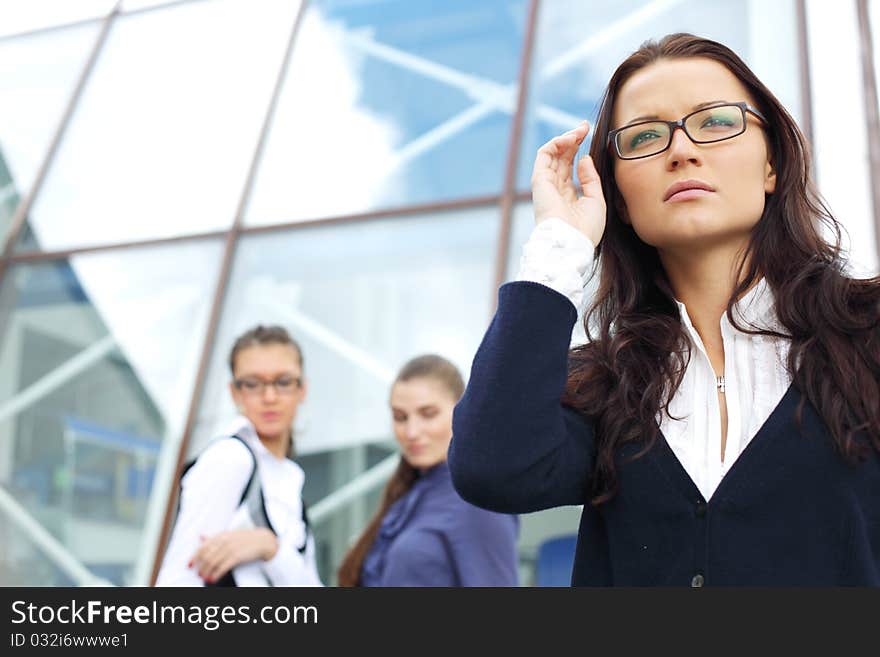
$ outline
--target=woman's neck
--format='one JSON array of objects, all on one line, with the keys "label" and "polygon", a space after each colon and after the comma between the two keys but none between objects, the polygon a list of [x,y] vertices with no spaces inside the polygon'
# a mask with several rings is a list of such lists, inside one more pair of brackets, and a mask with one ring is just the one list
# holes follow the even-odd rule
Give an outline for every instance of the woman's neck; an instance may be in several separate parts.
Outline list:
[{"label": "woman's neck", "polygon": [[258,433],[258,438],[270,453],[280,459],[286,458],[292,434],[288,433],[284,435],[272,437],[260,435]]},{"label": "woman's neck", "polygon": [[738,282],[736,267],[746,243],[723,245],[702,251],[676,252],[659,252],[660,258],[676,298],[685,305],[690,320],[700,337],[716,371],[723,372],[723,345],[720,326],[721,317],[725,314],[729,300]]}]

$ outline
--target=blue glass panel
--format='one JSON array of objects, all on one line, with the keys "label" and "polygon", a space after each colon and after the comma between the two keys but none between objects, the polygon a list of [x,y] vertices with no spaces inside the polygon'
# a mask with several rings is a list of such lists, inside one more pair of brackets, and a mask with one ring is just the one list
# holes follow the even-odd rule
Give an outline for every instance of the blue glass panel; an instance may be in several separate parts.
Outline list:
[{"label": "blue glass panel", "polygon": [[249,224],[266,224],[361,212],[381,208],[501,193],[516,95],[527,3],[523,0],[456,1],[437,3],[392,0],[359,2],[321,1],[310,3],[300,31],[247,214]]},{"label": "blue glass panel", "polygon": [[[33,586],[66,582],[89,583],[80,576],[102,577],[116,584],[146,583],[162,515],[147,509],[161,509],[167,499],[169,472],[176,465],[176,447],[188,407],[221,254],[220,242],[201,241],[144,249],[128,249],[73,256],[69,259],[13,266],[6,273],[0,297],[0,407],[0,497],[7,499],[0,513],[0,527],[7,521],[23,536],[13,549],[0,552],[0,582],[16,582]],[[57,549],[47,549],[47,540],[80,565],[80,575],[70,572],[68,559],[57,559]],[[152,485],[157,478],[166,483],[157,488]],[[33,520],[43,529],[34,532]]]}]

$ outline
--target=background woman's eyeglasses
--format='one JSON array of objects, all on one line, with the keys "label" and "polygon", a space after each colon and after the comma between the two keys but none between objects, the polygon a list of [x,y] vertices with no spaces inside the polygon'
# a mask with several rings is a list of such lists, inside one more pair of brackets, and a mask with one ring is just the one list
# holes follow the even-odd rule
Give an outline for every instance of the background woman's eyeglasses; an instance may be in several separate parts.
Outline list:
[{"label": "background woman's eyeglasses", "polygon": [[644,158],[663,152],[671,146],[672,136],[676,128],[682,128],[686,135],[695,143],[701,144],[721,141],[735,137],[746,131],[746,112],[753,114],[766,124],[766,120],[761,113],[744,102],[717,105],[698,110],[687,115],[677,121],[649,120],[626,126],[611,131],[608,136],[608,145],[613,144],[618,157],[625,160]]},{"label": "background woman's eyeglasses", "polygon": [[283,376],[278,378],[273,381],[266,381],[254,378],[249,378],[235,379],[233,382],[235,388],[245,394],[257,396],[262,395],[267,386],[272,386],[277,394],[282,395],[291,394],[302,386],[302,379],[298,377]]}]

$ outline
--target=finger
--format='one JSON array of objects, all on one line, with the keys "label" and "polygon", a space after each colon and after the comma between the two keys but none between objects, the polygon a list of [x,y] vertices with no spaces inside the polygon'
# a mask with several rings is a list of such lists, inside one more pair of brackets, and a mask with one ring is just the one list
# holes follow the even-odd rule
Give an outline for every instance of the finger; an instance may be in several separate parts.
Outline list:
[{"label": "finger", "polygon": [[532,173],[532,181],[549,179],[555,175],[551,168],[552,162],[555,155],[555,146],[552,147],[553,154],[550,153],[549,143],[542,146],[537,152]]},{"label": "finger", "polygon": [[224,562],[226,555],[222,554],[218,554],[210,559],[203,562],[200,568],[200,575],[207,581],[217,580],[220,565]]},{"label": "finger", "polygon": [[560,159],[565,165],[564,169],[570,177],[574,164],[574,159],[589,130],[589,125],[587,121],[582,121],[578,126],[563,135],[564,141],[562,144],[562,150],[560,154]]},{"label": "finger", "polygon": [[202,549],[198,549],[192,556],[189,563],[190,567],[197,566],[204,560],[205,555]]},{"label": "finger", "polygon": [[205,580],[211,583],[215,582],[221,578],[234,567],[238,564],[233,554],[229,553],[223,556],[223,558],[212,565],[210,569],[205,570]]},{"label": "finger", "polygon": [[585,197],[600,199],[604,200],[600,177],[591,156],[587,154],[578,161],[578,176],[581,186],[581,190]]},{"label": "finger", "polygon": [[203,561],[210,556],[210,555],[216,548],[216,541],[210,540],[203,543],[198,549],[193,556],[192,561],[196,563]]},{"label": "finger", "polygon": [[565,174],[564,169],[571,169],[568,165],[562,163],[562,156],[576,140],[576,136],[572,131],[555,137],[544,144],[538,149],[532,171],[532,182],[545,181],[559,187]]},{"label": "finger", "polygon": [[554,178],[559,161],[559,149],[556,136],[554,138],[542,145],[535,156],[535,163],[532,169],[532,179],[547,179]]},{"label": "finger", "polygon": [[192,562],[195,566],[201,570],[208,568],[217,563],[226,550],[226,542],[222,535],[217,535],[204,542],[194,556]]}]

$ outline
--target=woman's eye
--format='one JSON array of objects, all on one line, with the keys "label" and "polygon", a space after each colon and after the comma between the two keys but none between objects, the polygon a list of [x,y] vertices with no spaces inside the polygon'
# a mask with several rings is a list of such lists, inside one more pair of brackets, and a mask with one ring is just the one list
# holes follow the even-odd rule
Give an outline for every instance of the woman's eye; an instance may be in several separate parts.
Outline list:
[{"label": "woman's eye", "polygon": [[733,121],[727,118],[723,117],[711,117],[702,123],[701,126],[702,129],[716,127],[730,127],[734,125]]},{"label": "woman's eye", "polygon": [[652,130],[648,131],[643,131],[636,134],[630,141],[630,147],[634,149],[646,143],[659,138],[661,136],[655,131]]}]

